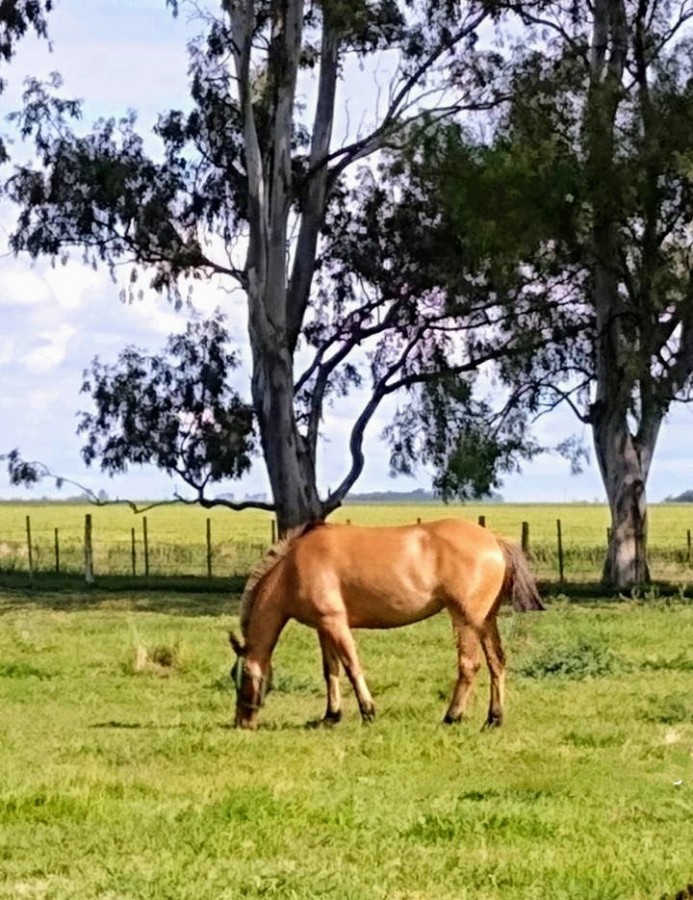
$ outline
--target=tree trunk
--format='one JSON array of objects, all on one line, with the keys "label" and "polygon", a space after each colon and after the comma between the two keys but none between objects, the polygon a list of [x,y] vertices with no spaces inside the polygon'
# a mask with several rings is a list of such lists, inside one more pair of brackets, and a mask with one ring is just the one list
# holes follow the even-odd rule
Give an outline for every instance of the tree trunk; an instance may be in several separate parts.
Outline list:
[{"label": "tree trunk", "polygon": [[[594,281],[593,296],[596,316],[595,365],[595,400],[591,407],[590,417],[596,454],[611,513],[611,531],[603,575],[603,582],[619,589],[627,589],[650,581],[647,560],[647,510],[646,485],[664,410],[655,403],[645,374],[634,363],[640,354],[640,348],[632,343],[633,338],[624,329],[624,312],[619,297],[615,263],[608,253],[612,246],[609,231],[595,231],[596,245],[605,248],[604,258],[596,261],[593,270]],[[634,377],[634,370],[641,372],[640,377]]]},{"label": "tree trunk", "polygon": [[289,350],[255,352],[252,390],[254,405],[259,425],[263,454],[269,477],[276,510],[278,532],[280,536],[288,529],[306,522],[324,519],[324,505],[318,495],[313,461],[306,440],[297,428],[293,400],[293,372]]},{"label": "tree trunk", "polygon": [[627,589],[648,582],[650,578],[647,556],[647,513],[646,484],[656,436],[656,429],[644,447],[630,432],[624,414],[602,414],[597,417],[593,425],[595,448],[611,512],[611,526],[609,543],[603,573],[603,582],[618,589]]},{"label": "tree trunk", "polygon": [[646,552],[647,523],[645,486],[660,419],[650,419],[649,410],[641,409],[640,426],[634,436],[628,424],[638,396],[638,369],[632,363],[641,353],[638,339],[629,325],[632,317],[626,317],[620,283],[621,267],[619,224],[620,199],[614,173],[616,166],[616,123],[623,96],[623,79],[627,57],[628,33],[625,0],[596,0],[593,9],[593,26],[589,61],[590,81],[583,122],[589,192],[593,215],[591,248],[592,302],[594,307],[596,332],[594,349],[595,397],[590,413],[595,449],[611,511],[611,529],[603,581],[623,590],[648,580]]}]

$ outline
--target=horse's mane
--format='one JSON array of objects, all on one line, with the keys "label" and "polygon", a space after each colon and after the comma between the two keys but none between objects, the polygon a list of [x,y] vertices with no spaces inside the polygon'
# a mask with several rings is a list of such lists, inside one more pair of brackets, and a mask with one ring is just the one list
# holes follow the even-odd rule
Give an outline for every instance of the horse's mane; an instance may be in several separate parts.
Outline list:
[{"label": "horse's mane", "polygon": [[324,523],[320,522],[309,522],[288,530],[266,553],[256,564],[249,573],[241,599],[239,612],[241,633],[245,636],[255,600],[256,590],[259,584],[263,579],[287,554],[297,539]]}]

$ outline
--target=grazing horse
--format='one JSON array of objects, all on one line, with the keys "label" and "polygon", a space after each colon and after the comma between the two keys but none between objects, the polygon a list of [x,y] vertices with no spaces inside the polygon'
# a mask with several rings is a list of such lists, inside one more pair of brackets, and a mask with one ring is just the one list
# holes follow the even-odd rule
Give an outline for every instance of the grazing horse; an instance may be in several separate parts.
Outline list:
[{"label": "grazing horse", "polygon": [[449,519],[410,526],[390,527],[363,527],[315,522],[293,530],[275,545],[249,576],[241,602],[240,619],[243,641],[229,635],[238,657],[236,668],[237,701],[235,723],[239,727],[255,729],[271,672],[271,655],[287,620],[294,619],[317,630],[322,651],[327,697],[326,725],[341,720],[339,674],[341,662],[353,687],[364,722],[374,718],[375,708],[360,665],[352,628],[392,628],[411,624],[448,609],[457,639],[458,679],[443,722],[452,723],[461,720],[479,665],[479,644],[483,650],[492,680],[486,726],[500,726],[503,716],[505,661],[496,619],[501,600],[509,599],[517,610],[541,610],[543,606],[521,549],[472,522]]}]

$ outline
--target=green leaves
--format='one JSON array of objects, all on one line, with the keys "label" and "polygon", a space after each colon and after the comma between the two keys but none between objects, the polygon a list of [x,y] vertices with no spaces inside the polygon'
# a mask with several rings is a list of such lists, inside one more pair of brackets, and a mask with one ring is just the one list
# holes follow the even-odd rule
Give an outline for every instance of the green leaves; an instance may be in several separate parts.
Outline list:
[{"label": "green leaves", "polygon": [[53,5],[52,0],[6,0],[0,4],[0,59],[6,62],[13,56],[16,42],[32,28],[42,39],[47,37],[47,23],[46,16],[51,12]]},{"label": "green leaves", "polygon": [[221,314],[209,320],[189,322],[184,334],[170,336],[162,355],[149,356],[134,347],[125,348],[115,365],[102,364],[97,357],[85,375],[82,392],[91,395],[96,407],[96,413],[82,413],[78,431],[88,438],[81,454],[87,464],[98,463],[102,471],[111,475],[126,471],[130,465],[154,464],[171,475],[177,475],[197,490],[226,478],[236,478],[249,469],[254,446],[252,410],[229,385],[229,375],[238,364],[236,356],[227,349],[228,337]]}]

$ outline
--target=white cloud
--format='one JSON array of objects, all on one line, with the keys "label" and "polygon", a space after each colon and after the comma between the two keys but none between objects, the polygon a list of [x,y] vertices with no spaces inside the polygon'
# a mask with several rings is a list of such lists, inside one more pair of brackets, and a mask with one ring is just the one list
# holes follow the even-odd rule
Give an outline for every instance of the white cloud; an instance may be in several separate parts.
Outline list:
[{"label": "white cloud", "polygon": [[0,340],[0,367],[5,366],[12,362],[15,357],[15,343],[13,339],[9,337],[2,337]]},{"label": "white cloud", "polygon": [[96,271],[75,261],[70,262],[47,267],[43,271],[42,276],[54,302],[62,309],[66,311],[73,311],[84,307],[93,297],[97,291],[103,291],[107,278],[105,271]]},{"label": "white cloud", "polygon": [[44,305],[50,298],[51,290],[42,274],[38,271],[27,266],[25,262],[13,261],[3,265],[2,279],[0,289],[0,308],[9,306],[32,307]]},{"label": "white cloud", "polygon": [[61,324],[55,328],[38,332],[34,339],[35,347],[24,357],[23,366],[28,370],[37,374],[43,374],[52,371],[64,361],[67,355],[68,344],[76,332],[76,328],[67,324]]},{"label": "white cloud", "polygon": [[61,399],[61,393],[60,389],[46,387],[44,388],[36,388],[29,392],[26,405],[35,413],[42,414],[55,407],[59,407]]}]

